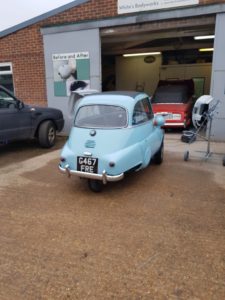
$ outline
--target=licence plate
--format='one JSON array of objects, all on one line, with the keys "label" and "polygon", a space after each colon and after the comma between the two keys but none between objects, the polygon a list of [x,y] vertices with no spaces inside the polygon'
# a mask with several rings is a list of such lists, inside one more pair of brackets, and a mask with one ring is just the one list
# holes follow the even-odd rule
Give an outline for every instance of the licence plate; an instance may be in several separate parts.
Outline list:
[{"label": "licence plate", "polygon": [[173,114],[167,114],[165,118],[167,120],[173,120]]},{"label": "licence plate", "polygon": [[181,115],[179,114],[173,114],[173,120],[180,120],[181,119]]},{"label": "licence plate", "polygon": [[164,120],[172,120],[173,118],[173,114],[171,113],[169,113],[162,116],[166,119]]},{"label": "licence plate", "polygon": [[97,173],[98,171],[98,159],[96,158],[86,157],[78,156],[77,159],[77,170],[82,172],[93,173]]}]

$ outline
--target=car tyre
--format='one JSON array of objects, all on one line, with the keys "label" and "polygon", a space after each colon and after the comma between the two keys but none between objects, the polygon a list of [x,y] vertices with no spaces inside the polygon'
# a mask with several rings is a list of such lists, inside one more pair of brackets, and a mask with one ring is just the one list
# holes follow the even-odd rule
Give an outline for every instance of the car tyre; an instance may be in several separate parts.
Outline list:
[{"label": "car tyre", "polygon": [[159,149],[156,153],[154,157],[154,162],[159,165],[160,164],[163,162],[164,150],[164,143],[163,140]]},{"label": "car tyre", "polygon": [[94,193],[98,193],[102,191],[103,187],[103,183],[101,181],[92,179],[89,179],[88,181],[88,185],[91,191],[96,192]]},{"label": "car tyre", "polygon": [[40,146],[44,148],[49,148],[53,146],[54,146],[56,138],[56,129],[52,121],[45,121],[40,125],[38,133],[38,138]]}]

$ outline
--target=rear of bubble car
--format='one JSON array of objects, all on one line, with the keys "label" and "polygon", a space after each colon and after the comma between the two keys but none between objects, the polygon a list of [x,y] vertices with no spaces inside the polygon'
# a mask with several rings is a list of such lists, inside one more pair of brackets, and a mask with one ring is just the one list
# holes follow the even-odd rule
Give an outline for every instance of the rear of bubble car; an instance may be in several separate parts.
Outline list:
[{"label": "rear of bubble car", "polygon": [[152,157],[159,150],[163,140],[163,132],[160,128],[162,124],[159,118],[154,120],[159,124],[153,124],[153,117],[149,120],[137,124],[133,124],[133,116],[135,99],[130,97],[118,98],[107,98],[102,101],[103,96],[88,96],[81,101],[77,109],[74,124],[71,130],[69,138],[62,150],[59,168],[61,172],[68,174],[68,176],[74,175],[81,178],[85,178],[88,180],[89,188],[93,191],[97,192],[101,191],[103,185],[109,182],[115,182],[121,180],[127,172],[137,171],[148,166]]},{"label": "rear of bubble car", "polygon": [[79,177],[101,180],[104,184],[110,181],[117,181],[123,178],[123,170],[127,163],[123,161],[123,167],[121,164],[121,158],[125,149],[125,142],[123,139],[123,134],[118,136],[118,130],[90,129],[80,128],[74,127],[71,131],[70,136],[61,153],[61,162],[60,164],[62,168],[66,168],[70,175],[76,175]]},{"label": "rear of bubble car", "polygon": [[97,105],[91,105],[81,106],[76,116],[74,126],[71,131],[69,138],[62,151],[61,155],[59,168],[61,172],[69,174],[68,176],[74,175],[79,177],[88,179],[89,186],[93,191],[97,192],[101,190],[103,184],[123,179],[124,173],[136,164],[137,156],[141,156],[140,149],[137,145],[132,145],[132,129],[128,127],[128,117],[127,110],[123,107],[111,105]]}]

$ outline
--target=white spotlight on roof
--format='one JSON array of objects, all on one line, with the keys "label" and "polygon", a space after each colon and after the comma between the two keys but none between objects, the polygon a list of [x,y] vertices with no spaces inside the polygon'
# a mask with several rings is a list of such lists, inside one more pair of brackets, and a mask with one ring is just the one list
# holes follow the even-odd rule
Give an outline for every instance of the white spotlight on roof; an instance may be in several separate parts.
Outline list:
[{"label": "white spotlight on roof", "polygon": [[123,54],[123,57],[129,57],[140,56],[155,55],[159,55],[162,53],[160,52],[150,52],[148,53],[139,53],[127,54]]},{"label": "white spotlight on roof", "polygon": [[197,40],[213,39],[216,37],[213,35],[208,35],[206,36],[195,36],[194,39]]}]

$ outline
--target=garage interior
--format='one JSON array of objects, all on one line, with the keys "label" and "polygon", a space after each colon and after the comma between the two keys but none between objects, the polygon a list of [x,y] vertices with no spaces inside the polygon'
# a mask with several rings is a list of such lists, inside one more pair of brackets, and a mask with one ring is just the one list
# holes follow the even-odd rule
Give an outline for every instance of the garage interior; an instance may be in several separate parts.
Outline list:
[{"label": "garage interior", "polygon": [[[204,36],[214,36],[215,28],[215,15],[209,15],[207,16],[168,20],[159,21],[122,26],[104,28],[100,31],[102,47],[102,87],[103,91],[112,90],[131,90],[144,91],[150,95],[153,94],[160,79],[193,79],[195,84],[195,91],[196,97],[210,93],[211,74],[213,54],[212,50],[214,42],[214,38],[196,40],[195,37]],[[139,53],[149,53],[142,56],[124,57],[123,54],[137,54]],[[200,52],[199,49],[212,49],[209,51],[204,51]],[[154,56],[153,52],[161,52]]]}]

